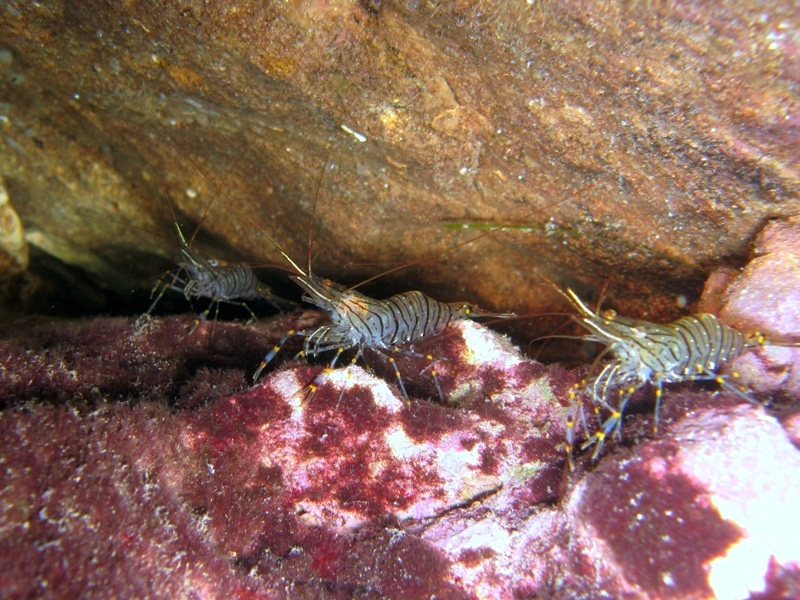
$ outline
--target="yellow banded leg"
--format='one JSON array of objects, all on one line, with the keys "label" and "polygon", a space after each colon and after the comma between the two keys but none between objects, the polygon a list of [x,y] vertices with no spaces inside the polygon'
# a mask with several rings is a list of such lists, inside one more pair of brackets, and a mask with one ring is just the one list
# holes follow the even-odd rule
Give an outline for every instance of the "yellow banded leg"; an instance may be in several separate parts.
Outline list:
[{"label": "yellow banded leg", "polygon": [[396,361],[394,357],[388,357],[388,361],[394,370],[398,385],[406,402],[410,402],[410,400],[405,387],[398,367]]},{"label": "yellow banded leg", "polygon": [[275,357],[279,353],[283,346],[289,338],[295,335],[303,335],[303,333],[295,330],[289,330],[285,336],[269,351],[260,364],[253,377],[253,382],[255,383],[263,370]]}]

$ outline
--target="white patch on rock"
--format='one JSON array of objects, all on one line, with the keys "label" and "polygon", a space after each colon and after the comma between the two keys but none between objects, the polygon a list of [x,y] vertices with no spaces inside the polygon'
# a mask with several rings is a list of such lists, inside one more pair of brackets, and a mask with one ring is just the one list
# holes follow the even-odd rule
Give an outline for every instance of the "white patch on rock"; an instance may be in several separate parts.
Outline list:
[{"label": "white patch on rock", "polygon": [[408,436],[402,426],[398,425],[385,432],[384,437],[393,457],[402,460],[408,460],[420,455],[428,448],[425,444],[418,444]]},{"label": "white patch on rock", "polygon": [[357,365],[349,365],[344,368],[336,369],[326,375],[326,379],[340,390],[355,385],[368,387],[376,405],[393,413],[399,413],[404,407],[404,403],[384,380],[376,377]]},{"label": "white patch on rock", "polygon": [[515,366],[523,361],[522,357],[510,343],[502,336],[474,322],[467,320],[462,320],[455,325],[460,331],[465,343],[466,349],[464,358],[473,366],[489,365],[505,369]]},{"label": "white patch on rock", "polygon": [[[780,423],[759,408],[743,405],[734,410],[700,420],[678,437],[694,441],[683,445],[678,460],[681,470],[694,481],[708,490],[710,501],[724,519],[730,521],[742,530],[742,537],[729,548],[726,554],[710,562],[709,583],[719,599],[743,598],[763,589],[771,556],[780,564],[800,562],[800,464],[800,451],[792,445]],[[698,436],[695,427],[703,428],[704,437]]]}]

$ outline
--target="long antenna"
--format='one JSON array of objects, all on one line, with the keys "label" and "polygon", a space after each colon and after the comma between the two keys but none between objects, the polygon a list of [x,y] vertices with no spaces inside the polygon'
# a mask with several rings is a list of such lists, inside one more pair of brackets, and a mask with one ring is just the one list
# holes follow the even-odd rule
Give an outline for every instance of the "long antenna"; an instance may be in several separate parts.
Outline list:
[{"label": "long antenna", "polygon": [[188,245],[186,241],[181,227],[178,221],[174,207],[170,199],[166,197],[167,204],[174,223],[178,233],[179,238],[181,243],[184,248],[189,248],[189,243]]},{"label": "long antenna", "polygon": [[175,211],[171,200],[167,197],[167,203],[181,241],[184,247],[190,248],[196,237],[209,212],[210,208],[219,195],[225,197],[222,191],[223,187],[231,174],[236,163],[233,163],[229,168],[220,184],[216,184],[212,178],[203,170],[197,161],[182,148],[161,121],[147,99],[145,97],[145,103],[156,122],[158,126],[171,143],[215,189],[213,196],[205,206],[200,218],[192,233],[187,244],[187,242],[177,219]]},{"label": "long antenna", "polygon": [[317,180],[312,208],[310,225],[308,231],[307,253],[308,269],[305,275],[309,277],[312,272],[311,261],[312,261],[313,229],[316,217],[315,218],[319,193],[322,181],[327,167],[329,163],[332,150],[329,149],[319,176]]},{"label": "long antenna", "polygon": [[221,182],[216,188],[213,196],[206,205],[187,245],[191,246],[203,223],[208,215],[211,206],[219,195],[232,172],[236,163],[232,163]]},{"label": "long antenna", "polygon": [[308,273],[304,272],[291,258],[285,251],[281,245],[270,235],[265,231],[248,215],[244,213],[240,213],[263,235],[273,243],[280,253],[291,265],[296,271],[299,274],[307,277]]}]

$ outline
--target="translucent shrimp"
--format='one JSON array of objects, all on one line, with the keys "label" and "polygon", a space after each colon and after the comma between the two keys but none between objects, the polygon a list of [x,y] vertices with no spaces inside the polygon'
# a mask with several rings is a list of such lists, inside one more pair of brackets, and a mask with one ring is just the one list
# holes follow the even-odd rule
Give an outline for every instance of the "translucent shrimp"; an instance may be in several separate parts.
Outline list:
[{"label": "translucent shrimp", "polygon": [[220,304],[224,303],[243,307],[249,314],[252,321],[257,317],[247,302],[264,299],[280,311],[294,305],[274,294],[271,289],[257,278],[251,266],[246,263],[209,257],[192,248],[192,244],[218,195],[223,195],[221,191],[234,167],[231,167],[219,185],[215,185],[211,178],[201,168],[177,143],[158,121],[169,141],[186,157],[202,176],[216,187],[214,195],[205,207],[201,218],[187,242],[179,223],[172,202],[167,203],[181,243],[180,254],[175,261],[179,268],[167,272],[159,280],[151,291],[152,302],[147,311],[137,319],[137,328],[141,329],[149,320],[152,312],[168,290],[179,292],[190,302],[194,299],[209,299],[209,304],[200,317],[204,321],[213,307],[216,320]]},{"label": "translucent shrimp", "polygon": [[[596,407],[605,409],[611,413],[599,426],[598,430],[581,446],[582,450],[594,445],[593,460],[599,456],[604,442],[609,435],[620,436],[623,412],[633,393],[649,382],[655,387],[656,406],[653,430],[657,431],[658,417],[664,384],[692,381],[712,380],[750,402],[757,403],[745,387],[732,383],[738,374],[720,375],[721,368],[751,348],[767,345],[798,345],[773,343],[757,332],[746,334],[723,323],[713,314],[702,313],[680,318],[670,323],[660,324],[621,316],[612,310],[593,312],[571,289],[563,293],[579,312],[572,319],[590,332],[582,339],[606,345],[597,360],[608,354],[614,357],[596,375],[578,385],[571,395],[573,404],[566,428],[566,448],[570,469],[574,467],[572,459],[575,420],[580,416],[587,431],[581,394],[586,391]],[[614,403],[609,400],[615,390],[618,397]]]},{"label": "translucent shrimp", "polygon": [[255,320],[257,316],[246,302],[261,299],[268,301],[280,310],[285,301],[275,296],[269,287],[259,281],[249,264],[207,257],[191,247],[187,242],[179,225],[175,219],[176,226],[181,244],[180,256],[176,260],[178,268],[167,273],[157,282],[151,293],[154,298],[149,308],[137,321],[139,328],[148,321],[152,312],[160,301],[167,290],[173,290],[183,294],[188,301],[195,299],[207,299],[211,301],[199,318],[205,320],[213,307],[215,310],[215,320],[221,303],[231,304],[243,307],[250,315],[251,320]]},{"label": "translucent shrimp", "polygon": [[[255,382],[265,367],[272,361],[289,337],[300,336],[304,338],[303,349],[299,355],[315,357],[319,354],[330,351],[336,352],[328,368],[323,372],[323,376],[333,369],[342,353],[351,348],[358,350],[353,363],[368,349],[383,355],[393,367],[400,391],[408,398],[404,383],[394,358],[387,355],[387,351],[397,351],[414,356],[422,356],[413,351],[413,344],[441,333],[453,320],[485,317],[504,318],[514,316],[509,313],[496,313],[485,311],[467,302],[444,303],[436,300],[417,290],[401,293],[382,300],[372,298],[355,290],[314,274],[311,268],[311,236],[309,231],[309,263],[306,271],[299,267],[275,240],[248,217],[253,224],[273,243],[295,272],[291,277],[304,291],[303,299],[324,311],[330,316],[331,322],[312,331],[290,331],[265,356],[254,375]],[[431,374],[440,398],[444,396],[435,370],[431,365]],[[428,259],[424,259],[385,271],[382,275]],[[319,383],[319,377],[309,387],[312,396]],[[433,356],[425,355],[426,360],[433,361]]]}]

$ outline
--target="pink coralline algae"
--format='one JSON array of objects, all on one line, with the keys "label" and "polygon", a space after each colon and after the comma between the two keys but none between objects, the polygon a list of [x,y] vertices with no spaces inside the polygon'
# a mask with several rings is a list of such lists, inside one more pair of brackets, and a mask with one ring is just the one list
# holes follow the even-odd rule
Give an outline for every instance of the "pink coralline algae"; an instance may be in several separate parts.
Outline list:
[{"label": "pink coralline algae", "polygon": [[[597,462],[578,452],[575,473],[565,472],[564,437],[569,391],[588,371],[529,361],[502,336],[466,320],[414,348],[434,357],[446,402],[439,403],[427,361],[399,353],[396,358],[412,399],[404,401],[382,356],[368,356],[368,367],[352,365],[331,371],[286,360],[251,387],[247,382],[263,354],[287,329],[314,327],[320,316],[298,312],[253,326],[218,322],[195,325],[193,316],[156,319],[146,331],[136,333],[131,323],[116,318],[62,323],[21,323],[0,342],[0,459],[3,465],[0,492],[0,585],[8,597],[104,595],[133,597],[450,598],[591,597],[642,598],[797,598],[800,567],[800,462],[796,348],[758,348],[733,365],[766,406],[753,405],[712,385],[682,384],[666,388],[658,434],[652,434],[652,400],[644,390],[630,406],[620,442],[611,441]],[[762,330],[776,341],[797,335],[800,226],[791,222],[768,225],[757,244],[759,253],[740,274],[712,275],[703,300],[732,325]],[[306,387],[315,380],[320,387],[309,401]]]}]

